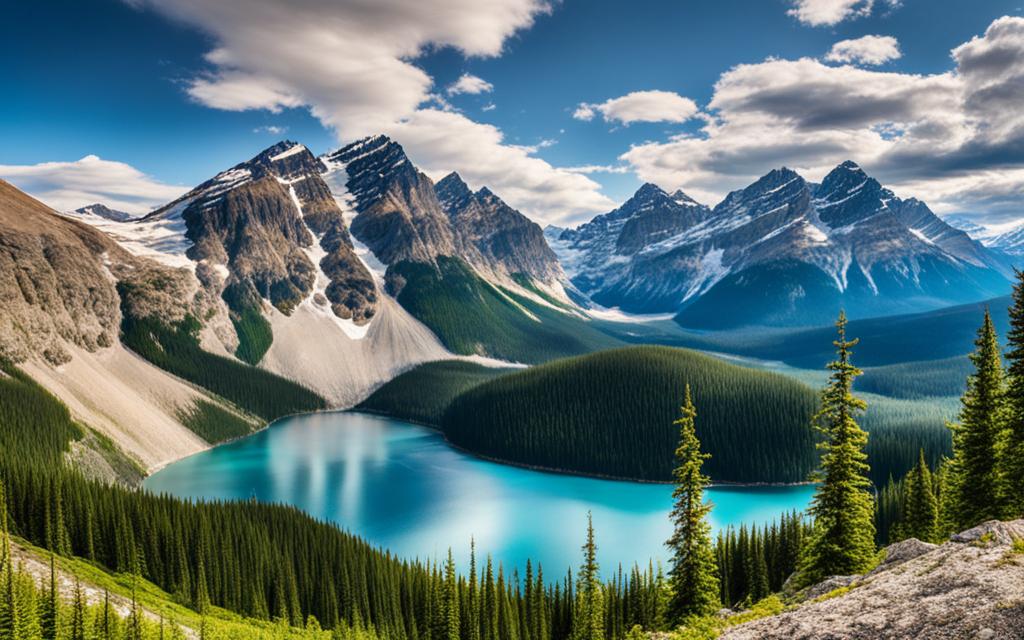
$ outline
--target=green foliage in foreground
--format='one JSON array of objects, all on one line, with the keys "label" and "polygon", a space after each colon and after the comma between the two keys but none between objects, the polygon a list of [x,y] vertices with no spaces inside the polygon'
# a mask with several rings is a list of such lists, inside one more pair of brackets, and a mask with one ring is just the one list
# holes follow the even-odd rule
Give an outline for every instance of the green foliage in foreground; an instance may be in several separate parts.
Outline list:
[{"label": "green foliage in foreground", "polygon": [[781,614],[785,609],[785,605],[778,595],[772,595],[755,603],[742,612],[722,618],[716,615],[708,615],[690,618],[684,621],[682,625],[671,634],[672,640],[715,640],[728,628],[766,617]]},{"label": "green foliage in foreground", "polygon": [[135,319],[127,316],[123,318],[121,339],[126,346],[159,367],[200,386],[232,402],[243,409],[268,421],[293,413],[322,409],[327,405],[324,399],[305,387],[279,376],[205,351],[200,348],[198,334],[200,327],[199,322],[190,316],[174,327],[168,327],[155,318]]},{"label": "green foliage in foreground", "polygon": [[455,444],[488,457],[555,469],[647,480],[671,480],[678,434],[673,424],[684,385],[689,382],[694,390],[694,402],[701,418],[696,430],[704,451],[713,456],[706,466],[707,474],[716,481],[759,482],[804,482],[818,461],[809,424],[817,403],[812,389],[780,375],[750,370],[691,351],[662,347],[631,347],[556,361],[483,383],[456,398],[442,420],[443,433]]},{"label": "green foliage in foreground", "polygon": [[585,320],[573,314],[557,310],[484,282],[466,263],[457,258],[439,257],[437,270],[433,266],[403,261],[388,268],[388,281],[405,281],[396,299],[402,306],[431,329],[452,352],[465,355],[479,354],[516,362],[535,363],[621,345],[619,341],[601,332]]},{"label": "green foliage in foreground", "polygon": [[403,419],[430,425],[440,425],[443,414],[455,397],[477,385],[515,370],[485,366],[469,362],[452,360],[422,364],[396,377],[378,389],[356,408],[361,410],[388,415]]},{"label": "green foliage in foreground", "polygon": [[212,402],[205,400],[198,400],[190,410],[182,412],[180,419],[184,425],[209,443],[219,443],[239,438],[252,433],[256,425],[242,417]]}]

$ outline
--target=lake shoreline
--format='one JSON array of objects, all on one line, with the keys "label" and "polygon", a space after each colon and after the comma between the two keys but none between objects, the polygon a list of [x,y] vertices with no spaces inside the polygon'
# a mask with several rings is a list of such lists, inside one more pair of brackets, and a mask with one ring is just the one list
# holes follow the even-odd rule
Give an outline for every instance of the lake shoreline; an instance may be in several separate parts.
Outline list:
[{"label": "lake shoreline", "polygon": [[[454,450],[484,461],[549,474],[581,477],[607,481],[626,482],[641,484],[668,485],[675,484],[670,480],[661,480],[641,479],[550,467],[514,461],[488,456],[463,447],[450,441],[440,427],[434,424],[415,419],[397,416],[380,411],[353,408],[342,412],[356,413],[406,422],[427,428],[439,434],[445,443]],[[813,485],[813,481],[807,481],[784,483],[761,482],[749,483],[722,481],[713,481],[709,487],[741,488],[748,487],[791,487]]]}]

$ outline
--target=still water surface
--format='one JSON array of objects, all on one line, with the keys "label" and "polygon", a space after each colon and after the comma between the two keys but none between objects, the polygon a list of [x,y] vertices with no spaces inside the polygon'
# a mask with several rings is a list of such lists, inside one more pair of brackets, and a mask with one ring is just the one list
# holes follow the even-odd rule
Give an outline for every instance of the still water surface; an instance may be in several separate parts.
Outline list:
[{"label": "still water surface", "polygon": [[[144,486],[153,491],[194,498],[248,499],[292,504],[318,518],[329,520],[375,544],[408,558],[442,558],[451,544],[462,567],[468,562],[470,537],[474,537],[480,555],[490,553],[507,568],[524,566],[527,558],[541,562],[548,577],[562,572],[579,558],[588,510],[592,511],[602,568],[608,573],[620,563],[624,566],[667,558],[663,544],[670,533],[671,486],[606,480],[540,472],[488,462],[451,448],[434,430],[388,418],[347,412],[302,415],[282,420],[262,432],[176,462],[147,479]],[[711,517],[713,527],[768,521],[785,511],[806,508],[814,487],[720,487],[707,491],[714,505]]]}]

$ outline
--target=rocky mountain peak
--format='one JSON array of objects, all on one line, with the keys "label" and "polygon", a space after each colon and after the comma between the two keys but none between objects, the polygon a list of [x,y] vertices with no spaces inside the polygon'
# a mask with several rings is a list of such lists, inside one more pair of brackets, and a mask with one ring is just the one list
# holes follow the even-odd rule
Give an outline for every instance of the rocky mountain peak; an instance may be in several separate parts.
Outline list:
[{"label": "rocky mountain peak", "polygon": [[681,189],[678,189],[670,195],[671,199],[675,201],[678,204],[686,206],[703,206],[699,202],[692,198]]},{"label": "rocky mountain peak", "polygon": [[392,184],[404,191],[416,188],[421,180],[429,180],[418,172],[405,153],[403,147],[385,135],[379,134],[361,139],[323,157],[323,161],[328,170],[336,170],[343,169],[347,174],[347,190],[354,200],[356,211],[361,213],[376,203],[388,190]]},{"label": "rocky mountain peak", "polygon": [[455,210],[463,208],[472,197],[473,193],[469,187],[457,172],[452,172],[446,176],[435,185],[435,191],[442,207],[450,214]]},{"label": "rocky mountain peak", "polygon": [[117,222],[126,222],[134,219],[135,217],[128,213],[121,211],[112,209],[100,203],[96,203],[76,209],[74,213],[81,215],[91,215]]}]

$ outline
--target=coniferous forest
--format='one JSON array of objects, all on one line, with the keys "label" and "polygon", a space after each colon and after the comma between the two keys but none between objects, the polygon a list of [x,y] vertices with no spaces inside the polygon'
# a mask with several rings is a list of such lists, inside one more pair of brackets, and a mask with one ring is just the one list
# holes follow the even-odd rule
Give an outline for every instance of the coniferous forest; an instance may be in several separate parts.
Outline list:
[{"label": "coniferous forest", "polygon": [[753,371],[688,350],[646,346],[607,351],[546,364],[486,382],[455,398],[440,424],[447,438],[457,445],[488,457],[543,467],[618,477],[670,481],[677,434],[672,426],[686,380],[690,382],[701,417],[696,432],[705,450],[712,455],[705,469],[713,480],[740,482],[797,482],[806,480],[815,465],[814,436],[809,426],[817,401],[811,388],[777,374]]}]

